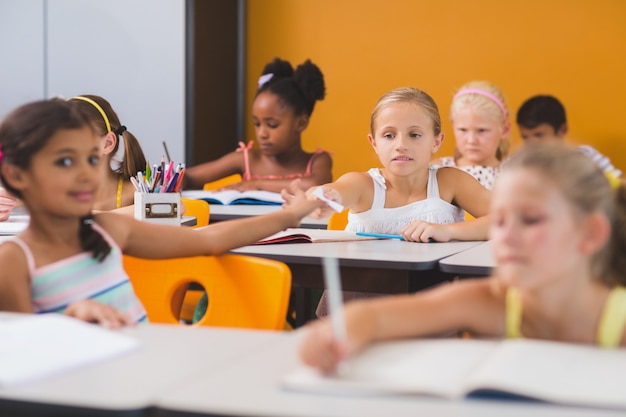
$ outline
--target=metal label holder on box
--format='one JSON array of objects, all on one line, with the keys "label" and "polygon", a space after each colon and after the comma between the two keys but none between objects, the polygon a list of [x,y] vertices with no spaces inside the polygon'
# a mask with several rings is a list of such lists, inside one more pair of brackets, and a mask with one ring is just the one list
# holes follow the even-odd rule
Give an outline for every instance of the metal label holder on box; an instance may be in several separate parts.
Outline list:
[{"label": "metal label holder on box", "polygon": [[181,225],[181,198],[179,193],[149,193],[135,192],[134,197],[134,217],[139,220],[155,223],[177,225]]}]

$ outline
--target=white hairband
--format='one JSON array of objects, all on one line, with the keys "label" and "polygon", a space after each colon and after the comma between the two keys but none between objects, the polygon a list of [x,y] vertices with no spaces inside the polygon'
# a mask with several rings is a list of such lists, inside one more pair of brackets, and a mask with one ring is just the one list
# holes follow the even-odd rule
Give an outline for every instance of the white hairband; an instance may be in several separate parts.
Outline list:
[{"label": "white hairband", "polygon": [[261,89],[265,83],[266,84],[269,80],[270,81],[274,74],[272,73],[268,73],[260,76],[258,82],[258,89]]}]

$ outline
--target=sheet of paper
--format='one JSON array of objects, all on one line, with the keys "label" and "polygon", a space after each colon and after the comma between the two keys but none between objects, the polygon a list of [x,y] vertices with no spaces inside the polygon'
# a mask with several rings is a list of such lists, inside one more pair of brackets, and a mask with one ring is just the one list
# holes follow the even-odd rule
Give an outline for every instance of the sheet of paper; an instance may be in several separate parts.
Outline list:
[{"label": "sheet of paper", "polygon": [[51,376],[69,372],[88,365],[107,360],[134,350],[140,347],[140,341],[123,334],[58,314],[46,314],[44,315],[26,315],[16,318],[4,318],[0,320],[0,386],[5,387],[19,385],[37,381]]}]

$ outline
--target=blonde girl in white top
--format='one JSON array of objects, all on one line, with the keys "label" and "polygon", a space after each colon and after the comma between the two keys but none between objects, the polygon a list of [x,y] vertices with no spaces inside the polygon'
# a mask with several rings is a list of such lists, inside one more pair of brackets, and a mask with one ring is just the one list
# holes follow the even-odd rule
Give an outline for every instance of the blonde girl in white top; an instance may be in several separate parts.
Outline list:
[{"label": "blonde girl in white top", "polygon": [[[490,200],[490,192],[479,184],[475,178],[460,170],[452,168],[437,169],[429,167],[430,158],[440,147],[444,137],[441,131],[441,121],[436,103],[428,94],[418,89],[408,87],[393,90],[383,95],[374,108],[371,118],[371,131],[368,138],[383,167],[373,169],[368,172],[350,172],[343,175],[335,182],[321,186],[326,197],[350,209],[347,229],[356,231],[401,234],[407,241],[424,242],[431,240],[443,242],[451,240],[486,240],[488,221],[487,217]],[[315,212],[312,216],[321,217],[331,214],[330,208],[326,207]],[[477,219],[463,223],[463,210],[468,212]],[[312,187],[307,193],[311,193],[318,187]]]}]

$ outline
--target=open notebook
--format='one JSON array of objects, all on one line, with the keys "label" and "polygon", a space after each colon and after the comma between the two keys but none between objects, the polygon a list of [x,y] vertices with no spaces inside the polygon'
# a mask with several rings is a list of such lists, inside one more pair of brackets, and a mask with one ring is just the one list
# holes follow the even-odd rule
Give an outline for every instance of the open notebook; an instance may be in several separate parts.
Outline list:
[{"label": "open notebook", "polygon": [[14,386],[34,382],[51,376],[68,372],[127,353],[139,347],[141,343],[133,338],[120,333],[58,314],[50,314],[41,315],[13,315],[0,317],[0,387]]},{"label": "open notebook", "polygon": [[25,230],[29,223],[30,215],[12,215],[5,221],[0,222],[0,235],[16,235]]},{"label": "open notebook", "polygon": [[200,199],[208,202],[211,204],[221,204],[225,205],[242,204],[265,205],[281,205],[285,202],[280,193],[258,190],[241,191],[233,190],[216,191],[194,190],[188,190],[181,193],[182,197],[193,199]]},{"label": "open notebook", "polygon": [[304,366],[287,375],[282,382],[284,389],[341,395],[387,395],[391,394],[420,395],[457,399],[469,396],[521,397],[566,405],[626,409],[626,349],[607,349],[590,346],[522,339],[499,341],[456,339],[420,339],[381,343],[370,347],[360,354],[349,360],[339,376],[323,376],[315,370]]},{"label": "open notebook", "polygon": [[310,243],[333,242],[346,241],[369,240],[374,240],[378,238],[370,236],[359,236],[354,232],[339,230],[313,229],[303,228],[289,228],[277,233],[255,243],[256,245],[263,244],[298,243]]}]

